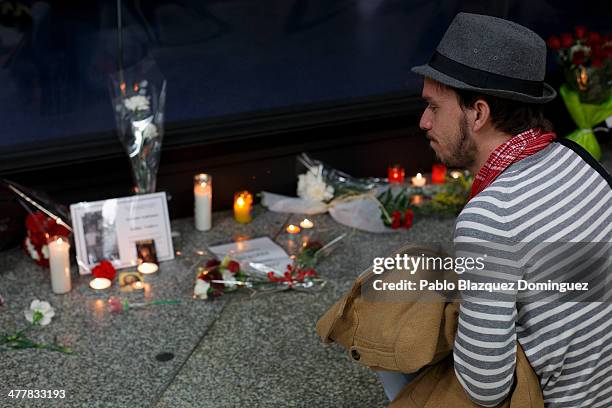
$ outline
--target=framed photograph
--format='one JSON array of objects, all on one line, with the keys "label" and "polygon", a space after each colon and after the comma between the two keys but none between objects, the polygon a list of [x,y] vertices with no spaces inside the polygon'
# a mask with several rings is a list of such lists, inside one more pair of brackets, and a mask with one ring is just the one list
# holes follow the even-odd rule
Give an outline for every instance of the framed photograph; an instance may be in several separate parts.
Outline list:
[{"label": "framed photograph", "polygon": [[99,201],[74,204],[70,206],[72,219],[79,272],[83,274],[90,274],[92,268],[102,260],[108,260],[118,269],[137,265],[144,252],[154,257],[159,261],[174,259],[174,253],[167,205],[166,194],[162,192]]}]

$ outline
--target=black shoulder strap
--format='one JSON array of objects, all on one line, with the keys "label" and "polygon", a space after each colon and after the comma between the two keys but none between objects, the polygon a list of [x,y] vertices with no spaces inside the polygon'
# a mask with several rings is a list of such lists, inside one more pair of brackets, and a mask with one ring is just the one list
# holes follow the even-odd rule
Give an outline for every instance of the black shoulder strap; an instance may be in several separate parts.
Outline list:
[{"label": "black shoulder strap", "polygon": [[560,144],[572,150],[582,158],[586,162],[605,179],[610,187],[612,188],[612,177],[604,167],[596,160],[581,146],[575,142],[569,139],[563,137],[555,140],[555,142]]}]

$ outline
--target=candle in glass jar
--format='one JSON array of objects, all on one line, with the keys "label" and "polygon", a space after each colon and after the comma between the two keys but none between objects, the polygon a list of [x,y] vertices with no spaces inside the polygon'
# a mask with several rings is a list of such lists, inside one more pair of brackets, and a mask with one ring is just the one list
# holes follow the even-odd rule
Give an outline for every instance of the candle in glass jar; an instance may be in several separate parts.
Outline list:
[{"label": "candle in glass jar", "polygon": [[447,169],[445,165],[443,164],[438,163],[433,165],[432,170],[432,179],[431,177],[432,184],[443,184],[445,181],[446,173]]},{"label": "candle in glass jar", "polygon": [[234,199],[234,217],[237,222],[242,223],[248,223],[252,221],[252,210],[253,196],[248,191],[244,191],[235,194]]},{"label": "candle in glass jar", "polygon": [[426,178],[422,176],[422,174],[418,172],[416,176],[411,178],[412,185],[416,187],[421,187],[425,186],[426,182]]},{"label": "candle in glass jar", "polygon": [[195,226],[198,231],[207,231],[211,229],[212,211],[212,177],[207,174],[198,174],[194,176],[194,210]]},{"label": "candle in glass jar", "polygon": [[63,294],[69,292],[71,289],[70,262],[69,255],[70,245],[67,238],[65,237],[54,236],[48,240],[49,260],[52,291],[57,294]]},{"label": "candle in glass jar", "polygon": [[405,170],[398,164],[391,166],[388,167],[388,179],[389,183],[398,183],[400,184],[404,182],[405,174]]}]

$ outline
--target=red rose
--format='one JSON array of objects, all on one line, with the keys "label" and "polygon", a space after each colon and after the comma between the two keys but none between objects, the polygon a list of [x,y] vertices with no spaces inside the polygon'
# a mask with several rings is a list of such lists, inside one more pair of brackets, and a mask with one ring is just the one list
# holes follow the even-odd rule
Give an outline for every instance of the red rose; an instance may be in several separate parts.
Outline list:
[{"label": "red rose", "polygon": [[576,51],[573,55],[572,59],[572,63],[575,65],[580,65],[584,64],[585,55],[583,51]]},{"label": "red rose", "polygon": [[576,26],[575,29],[576,38],[581,39],[585,38],[587,32],[587,28],[584,26]]},{"label": "red rose", "polygon": [[400,211],[394,211],[392,214],[392,222],[391,227],[392,229],[396,229],[400,228],[401,224],[401,219],[402,215]]},{"label": "red rose", "polygon": [[414,213],[412,209],[407,209],[404,214],[404,222],[403,226],[408,229],[412,227],[414,217]]},{"label": "red rose", "polygon": [[230,261],[228,264],[227,268],[231,273],[236,274],[240,269],[240,265],[238,262],[234,261]]},{"label": "red rose", "polygon": [[599,33],[595,32],[589,32],[588,37],[588,43],[591,45],[601,44],[601,36]]},{"label": "red rose", "polygon": [[574,40],[571,34],[567,33],[562,33],[560,39],[561,37],[561,44],[563,48],[568,48],[572,46],[574,41]]},{"label": "red rose", "polygon": [[561,43],[558,37],[554,36],[552,36],[548,39],[547,43],[548,47],[553,50],[556,50],[560,48],[561,47]]},{"label": "red rose", "polygon": [[104,278],[108,279],[112,281],[116,274],[116,270],[113,266],[112,263],[106,260],[102,260],[99,264],[92,269],[92,275],[96,278]]}]

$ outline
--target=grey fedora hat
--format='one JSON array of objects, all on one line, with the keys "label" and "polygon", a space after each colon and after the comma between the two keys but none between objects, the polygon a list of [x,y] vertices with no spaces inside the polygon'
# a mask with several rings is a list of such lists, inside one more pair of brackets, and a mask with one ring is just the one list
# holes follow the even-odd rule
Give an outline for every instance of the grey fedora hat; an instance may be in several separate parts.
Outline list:
[{"label": "grey fedora hat", "polygon": [[534,32],[516,23],[495,17],[468,13],[459,13],[451,23],[428,64],[412,67],[412,72],[431,78],[450,87],[472,91],[527,103],[546,103],[555,98],[556,92],[552,87],[544,82],[547,51],[545,41]]}]

